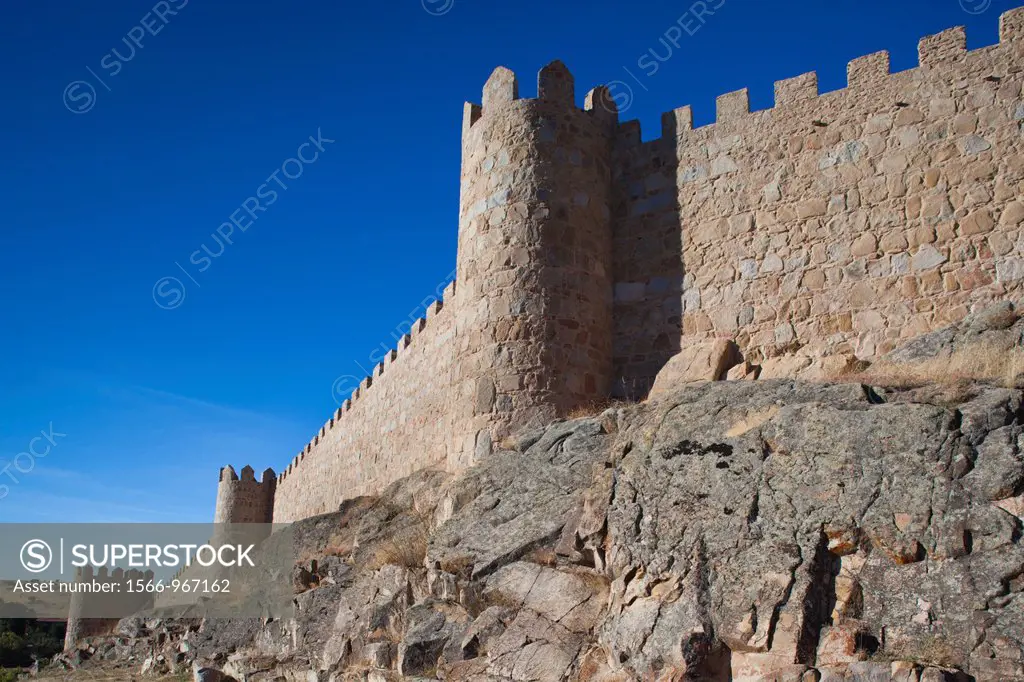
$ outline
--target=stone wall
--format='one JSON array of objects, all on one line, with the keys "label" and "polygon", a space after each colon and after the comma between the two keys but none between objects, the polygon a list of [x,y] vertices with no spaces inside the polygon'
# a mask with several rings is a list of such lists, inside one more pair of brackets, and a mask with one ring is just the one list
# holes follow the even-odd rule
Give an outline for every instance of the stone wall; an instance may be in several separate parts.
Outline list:
[{"label": "stone wall", "polygon": [[444,292],[444,303],[438,301],[428,309],[427,318],[418,320],[411,331],[362,384],[286,469],[279,479],[273,514],[274,523],[284,523],[336,510],[342,501],[358,496],[378,493],[390,483],[421,469],[433,466],[445,468],[452,432],[450,392],[455,347],[454,284]]},{"label": "stone wall", "polygon": [[[887,52],[851,61],[846,89],[819,95],[815,73],[779,81],[773,109],[751,113],[746,90],[718,97],[716,123],[694,130],[689,106],[665,114],[661,139],[642,143],[637,122],[620,124],[607,88],[594,88],[577,108],[572,75],[557,61],[540,70],[536,99],[520,99],[515,74],[499,67],[484,87],[482,103],[465,108],[456,295],[453,285],[413,330],[289,465],[278,481],[272,520],[286,522],[334,510],[345,499],[374,493],[416,470],[434,466],[459,471],[491,453],[493,443],[516,430],[614,395],[643,398],[661,367],[685,344],[730,336],[754,363],[792,354],[877,357],[907,338],[944,326],[996,298],[1019,295],[1024,287],[1024,96],[1024,8],[1002,15],[1000,44],[967,52],[965,31],[956,28],[920,41],[920,67],[891,75]],[[248,507],[224,500],[235,518]]]},{"label": "stone wall", "polygon": [[953,29],[920,41],[920,67],[891,75],[885,51],[850,62],[847,88],[819,96],[815,73],[777,82],[774,109],[750,113],[746,90],[719,97],[716,124],[694,129],[689,106],[665,114],[662,138],[643,143],[637,122],[622,124],[614,149],[615,358],[618,386],[642,394],[657,371],[682,343],[731,335],[754,361],[803,347],[808,354],[852,353],[867,360],[888,351],[899,341],[948,324],[990,299],[1020,294],[1024,280],[1024,202],[1024,98],[1024,9],[1002,15],[1000,44],[967,52],[964,29]]}]

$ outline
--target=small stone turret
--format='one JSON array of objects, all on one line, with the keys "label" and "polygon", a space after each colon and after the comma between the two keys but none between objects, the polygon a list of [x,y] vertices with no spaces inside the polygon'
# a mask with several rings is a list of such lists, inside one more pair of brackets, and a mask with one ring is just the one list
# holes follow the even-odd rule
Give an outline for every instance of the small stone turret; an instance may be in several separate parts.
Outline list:
[{"label": "small stone turret", "polygon": [[573,76],[558,60],[539,71],[537,99],[519,99],[517,77],[505,67],[496,69],[484,87],[482,107],[467,103],[464,116],[462,176],[457,264],[458,298],[458,364],[454,378],[456,439],[448,465],[457,471],[490,452],[492,443],[519,427],[541,423],[582,404],[607,397],[612,373],[612,273],[610,208],[611,176],[611,147],[618,112],[604,86],[589,92],[584,109],[576,107]]},{"label": "small stone turret", "polygon": [[277,480],[275,472],[269,468],[262,473],[261,480],[257,481],[252,467],[246,465],[241,471],[241,478],[237,474],[231,465],[222,468],[220,474],[214,522],[218,524],[233,523],[272,523]]},{"label": "small stone turret", "polygon": [[[71,592],[64,645],[64,652],[74,651],[79,641],[84,638],[113,632],[121,618],[145,609],[151,608],[153,604],[153,593],[140,589],[136,583],[140,580],[143,584],[153,581],[155,572],[119,568],[109,569],[106,565],[95,569],[90,565],[75,569],[74,582],[88,585],[94,582],[110,586],[106,591],[92,592],[79,587]],[[135,589],[129,589],[128,584],[132,584]]]}]

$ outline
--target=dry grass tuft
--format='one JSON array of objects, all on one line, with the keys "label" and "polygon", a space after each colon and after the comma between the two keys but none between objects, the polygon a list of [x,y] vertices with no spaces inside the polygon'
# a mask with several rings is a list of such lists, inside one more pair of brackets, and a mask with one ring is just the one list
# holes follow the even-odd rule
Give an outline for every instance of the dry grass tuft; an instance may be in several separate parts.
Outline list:
[{"label": "dry grass tuft", "polygon": [[525,557],[525,561],[548,567],[556,567],[558,563],[558,557],[554,550],[550,548],[537,548],[530,553]]},{"label": "dry grass tuft", "polygon": [[431,526],[427,515],[413,511],[415,520],[409,525],[396,532],[392,537],[382,541],[370,551],[370,555],[365,565],[368,570],[377,570],[386,565],[394,565],[412,569],[424,567],[428,546]]},{"label": "dry grass tuft", "polygon": [[423,567],[427,551],[427,538],[425,534],[418,534],[405,533],[381,542],[371,553],[366,563],[366,570],[375,571],[387,565],[393,565],[408,568],[419,568]]},{"label": "dry grass tuft", "polygon": [[440,565],[441,570],[450,574],[468,577],[474,567],[475,557],[469,554],[463,554],[444,558],[441,560]]},{"label": "dry grass tuft", "polygon": [[326,556],[350,557],[355,547],[355,541],[351,532],[343,531],[339,531],[331,535],[327,541],[326,545],[321,548],[307,548],[300,552],[296,563],[300,565],[308,565],[311,561],[320,559]]},{"label": "dry grass tuft", "polygon": [[363,496],[343,502],[340,509],[341,515],[338,521],[338,528],[344,528],[352,524],[353,521],[357,519],[374,506],[377,502],[377,498],[369,496]]},{"label": "dry grass tuft", "polygon": [[352,537],[348,536],[346,537],[332,536],[328,544],[324,549],[322,553],[323,556],[333,556],[344,557],[350,555],[354,548],[354,542]]},{"label": "dry grass tuft", "polygon": [[921,665],[945,668],[955,668],[962,664],[958,650],[945,639],[938,636],[927,636],[915,645],[909,645],[902,650],[871,656],[872,660],[909,660],[914,661]]},{"label": "dry grass tuft", "polygon": [[881,361],[862,372],[844,374],[830,378],[840,381],[853,381],[894,389],[911,389],[933,384],[952,386],[967,384],[974,381],[981,381],[1011,387],[1019,385],[1024,369],[1024,348],[1007,349],[993,345],[977,344],[948,356],[932,358],[919,362],[897,364]]},{"label": "dry grass tuft", "polygon": [[482,597],[482,602],[485,607],[501,607],[514,612],[519,610],[523,606],[523,602],[515,597],[500,590],[496,589],[495,590],[485,591]]},{"label": "dry grass tuft", "polygon": [[563,415],[567,420],[573,420],[593,417],[599,415],[608,409],[624,407],[633,403],[620,399],[604,399],[590,402],[576,407],[570,410]]}]

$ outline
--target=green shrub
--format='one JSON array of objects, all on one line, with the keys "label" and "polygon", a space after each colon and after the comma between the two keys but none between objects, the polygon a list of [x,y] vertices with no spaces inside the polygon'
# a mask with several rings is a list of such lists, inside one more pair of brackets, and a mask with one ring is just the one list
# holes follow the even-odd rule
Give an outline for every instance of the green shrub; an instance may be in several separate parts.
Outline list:
[{"label": "green shrub", "polygon": [[[32,665],[34,659],[46,660],[62,650],[65,625],[61,623],[42,622],[30,619],[0,619],[0,669],[7,668],[26,667]],[[4,682],[2,677],[0,682]]]}]

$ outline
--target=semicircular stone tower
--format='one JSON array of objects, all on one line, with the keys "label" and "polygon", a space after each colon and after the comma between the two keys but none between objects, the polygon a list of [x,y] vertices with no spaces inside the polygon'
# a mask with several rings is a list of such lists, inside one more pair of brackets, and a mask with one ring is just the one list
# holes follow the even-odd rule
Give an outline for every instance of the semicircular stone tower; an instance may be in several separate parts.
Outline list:
[{"label": "semicircular stone tower", "polygon": [[241,479],[235,472],[234,468],[229,465],[221,470],[216,503],[214,523],[219,524],[265,524],[272,523],[274,502],[277,480],[274,471],[269,468],[263,472],[260,482],[256,480],[254,470],[248,465],[241,470]]},{"label": "semicircular stone tower", "polygon": [[495,443],[519,428],[537,425],[580,406],[598,402],[608,397],[612,373],[611,144],[618,117],[606,87],[590,91],[583,109],[576,107],[573,78],[564,65],[556,61],[539,71],[537,99],[520,99],[515,74],[499,67],[485,84],[482,107],[467,103],[464,116],[462,146],[463,153],[457,267],[457,358],[455,439],[450,465],[459,469],[490,453]]}]

